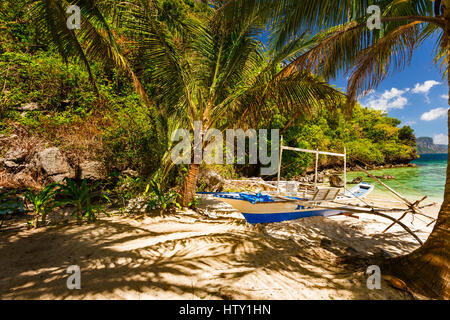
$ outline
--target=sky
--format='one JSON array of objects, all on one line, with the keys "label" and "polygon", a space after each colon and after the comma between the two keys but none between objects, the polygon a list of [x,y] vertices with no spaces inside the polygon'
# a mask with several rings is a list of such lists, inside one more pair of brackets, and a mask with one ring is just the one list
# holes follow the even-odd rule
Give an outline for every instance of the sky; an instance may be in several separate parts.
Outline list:
[{"label": "sky", "polygon": [[[410,65],[406,67],[403,71],[392,73],[374,90],[365,96],[360,98],[359,101],[362,106],[385,111],[390,116],[399,119],[403,123],[399,126],[408,125],[414,129],[416,137],[432,137],[437,144],[448,144],[447,116],[448,104],[448,89],[447,80],[443,79],[438,66],[433,64],[433,50],[436,44],[433,38],[423,43],[421,47],[417,49]],[[347,82],[345,74],[334,80],[330,80],[330,83],[345,90]]]}]

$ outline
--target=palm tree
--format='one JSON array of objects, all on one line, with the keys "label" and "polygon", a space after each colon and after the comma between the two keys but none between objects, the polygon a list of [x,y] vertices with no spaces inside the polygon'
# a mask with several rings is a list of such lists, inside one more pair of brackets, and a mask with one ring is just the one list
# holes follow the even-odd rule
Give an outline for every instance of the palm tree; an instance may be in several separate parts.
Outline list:
[{"label": "palm tree", "polygon": [[[287,76],[279,76],[284,70],[280,67],[311,40],[303,38],[287,42],[281,49],[264,48],[259,38],[265,29],[265,25],[261,24],[257,10],[238,20],[227,21],[220,12],[220,7],[204,7],[208,14],[195,14],[188,11],[183,14],[173,12],[153,1],[137,0],[125,4],[123,14],[128,36],[132,41],[132,51],[140,53],[138,67],[142,72],[138,73],[143,81],[152,85],[152,99],[166,117],[176,120],[177,125],[193,132],[196,121],[201,122],[203,133],[212,128],[223,130],[234,127],[240,123],[257,123],[261,117],[270,117],[277,109],[296,114],[300,112],[313,112],[322,102],[331,107],[343,96],[322,80],[307,72],[300,71],[292,72]],[[194,199],[200,164],[191,161],[183,186],[182,195],[182,204],[187,207]],[[192,147],[206,148],[206,145]]]},{"label": "palm tree", "polygon": [[[340,70],[344,70],[350,74],[348,85],[348,105],[350,110],[357,97],[376,87],[389,73],[393,67],[397,72],[409,64],[414,51],[427,38],[438,39],[434,60],[441,65],[450,85],[448,58],[450,54],[450,0],[435,1],[421,0],[398,1],[394,0],[285,0],[281,1],[269,0],[230,0],[223,9],[229,17],[242,15],[256,7],[265,8],[267,17],[273,22],[273,40],[279,48],[307,30],[316,30],[313,43],[306,51],[299,52],[297,56],[283,72],[285,76],[296,70],[309,70],[322,75],[327,79],[335,77]],[[425,244],[408,255],[387,261],[382,269],[404,279],[412,289],[432,297],[450,298],[449,278],[450,258],[450,167],[447,167],[447,175],[444,200],[437,221],[431,234]],[[370,5],[378,5],[381,10],[382,29],[371,31],[367,28],[368,17],[367,10]]]},{"label": "palm tree", "polygon": [[[67,62],[69,58],[76,59],[84,64],[94,87],[95,91],[99,94],[94,76],[91,69],[91,60],[97,60],[113,63],[121,69],[128,73],[132,79],[136,90],[148,106],[150,102],[142,85],[136,76],[122,51],[114,34],[106,18],[109,15],[116,15],[117,5],[109,0],[98,1],[92,0],[24,0],[32,23],[36,26],[37,37],[43,42],[53,44],[62,58]],[[69,5],[77,5],[81,11],[81,26],[80,30],[72,30],[67,27],[67,23],[68,15],[66,11]]]},{"label": "palm tree", "polygon": [[[321,79],[303,71],[292,72],[287,76],[280,76],[283,72],[282,66],[300,50],[310,44],[311,39],[305,38],[289,41],[278,50],[263,47],[260,38],[265,28],[259,11],[255,10],[238,19],[227,20],[221,9],[227,1],[214,1],[209,5],[204,1],[195,3],[195,10],[184,10],[183,5],[184,1],[134,0],[117,4],[108,0],[99,1],[87,0],[29,0],[31,11],[39,30],[41,37],[55,44],[62,57],[66,59],[72,56],[78,57],[85,65],[94,84],[95,80],[90,69],[90,60],[111,61],[130,74],[137,91],[148,106],[156,106],[167,122],[193,130],[195,121],[202,122],[202,132],[214,127],[221,130],[252,121],[258,124],[258,118],[268,117],[278,110],[289,111],[296,115],[306,112],[312,112],[322,104],[332,106],[343,96]],[[183,203],[186,207],[194,198],[199,166],[193,162],[189,167],[183,186]],[[64,9],[68,4],[77,4],[82,10],[82,24],[80,30],[70,30],[65,27],[67,16]],[[119,34],[107,23],[111,20],[125,32]],[[122,41],[121,47],[117,40],[120,36]],[[128,55],[123,54],[125,45]]]}]

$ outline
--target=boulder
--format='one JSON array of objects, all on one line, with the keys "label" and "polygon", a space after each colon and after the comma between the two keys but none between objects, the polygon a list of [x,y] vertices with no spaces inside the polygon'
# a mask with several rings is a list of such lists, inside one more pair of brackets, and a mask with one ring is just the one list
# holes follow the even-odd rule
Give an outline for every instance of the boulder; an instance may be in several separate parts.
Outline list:
[{"label": "boulder", "polygon": [[359,176],[357,177],[350,182],[350,184],[358,184],[362,182],[363,182],[363,178]]},{"label": "boulder", "polygon": [[331,187],[338,188],[344,187],[344,183],[342,179],[337,175],[331,175],[329,179],[330,185]]},{"label": "boulder", "polygon": [[61,182],[65,177],[72,178],[74,177],[74,170],[70,166],[65,158],[58,148],[52,147],[53,148],[48,148],[40,152],[36,155],[35,163],[36,167],[40,168],[48,177],[51,181],[56,182]]},{"label": "boulder", "polygon": [[13,148],[6,153],[4,157],[5,161],[11,161],[16,163],[20,163],[24,161],[28,154],[28,150],[24,149],[25,148],[15,147],[17,148]]},{"label": "boulder", "polygon": [[94,180],[102,180],[106,178],[106,173],[104,167],[101,162],[95,161],[86,161],[80,164],[81,179]]},{"label": "boulder", "polygon": [[224,186],[226,182],[225,179],[216,172],[212,170],[204,170],[206,171],[201,171],[199,175],[199,185],[203,187],[205,192],[219,192],[223,191]]},{"label": "boulder", "polygon": [[388,175],[384,175],[383,174],[382,179],[389,180],[395,180],[396,178],[392,176]]}]

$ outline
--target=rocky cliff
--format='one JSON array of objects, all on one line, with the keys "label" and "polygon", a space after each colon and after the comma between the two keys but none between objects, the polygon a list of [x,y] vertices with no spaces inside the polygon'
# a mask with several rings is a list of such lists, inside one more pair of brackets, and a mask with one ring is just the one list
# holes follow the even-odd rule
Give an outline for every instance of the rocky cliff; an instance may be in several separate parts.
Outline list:
[{"label": "rocky cliff", "polygon": [[429,137],[419,137],[421,138],[417,138],[416,142],[419,155],[420,154],[432,154],[447,153],[448,151],[448,147],[449,146],[445,145],[434,144],[433,139]]}]

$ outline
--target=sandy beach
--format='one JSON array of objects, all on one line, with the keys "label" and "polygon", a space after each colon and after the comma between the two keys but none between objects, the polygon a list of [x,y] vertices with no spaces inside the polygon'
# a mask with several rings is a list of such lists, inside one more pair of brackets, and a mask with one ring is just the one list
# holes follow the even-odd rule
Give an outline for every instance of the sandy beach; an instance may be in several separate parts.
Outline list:
[{"label": "sandy beach", "polygon": [[[413,299],[410,294],[393,288],[384,280],[381,290],[369,290],[366,285],[365,266],[357,261],[382,254],[392,256],[404,254],[418,248],[418,242],[397,225],[384,234],[380,232],[390,224],[389,220],[369,215],[361,215],[359,219],[340,216],[328,218],[315,217],[257,227],[248,225],[240,214],[228,206],[209,197],[203,197],[200,201],[200,213],[185,211],[163,217],[137,216],[122,216],[102,217],[94,224],[77,225],[64,223],[34,230],[15,229],[15,220],[5,222],[7,229],[0,233],[0,299],[296,299]],[[409,216],[403,220],[424,241],[428,236],[433,226],[427,227],[422,218]],[[70,290],[66,288],[67,268],[71,265],[79,265],[81,269],[81,290]],[[439,204],[427,209],[429,215],[437,216]]]}]

